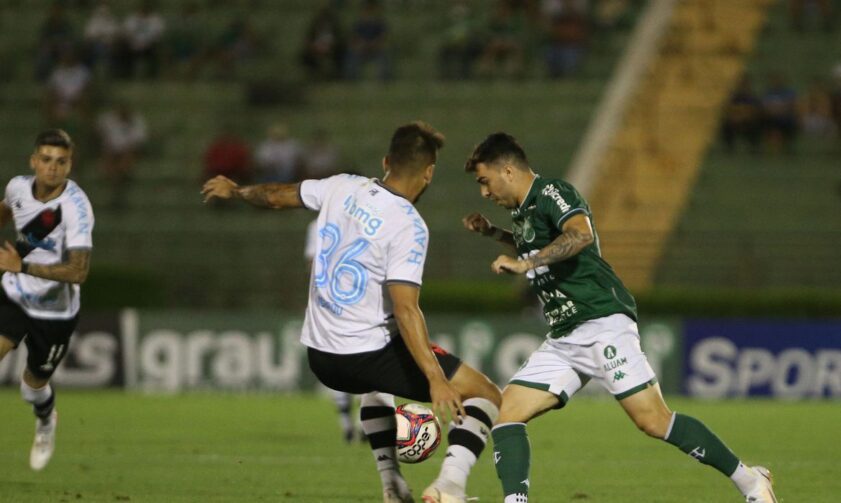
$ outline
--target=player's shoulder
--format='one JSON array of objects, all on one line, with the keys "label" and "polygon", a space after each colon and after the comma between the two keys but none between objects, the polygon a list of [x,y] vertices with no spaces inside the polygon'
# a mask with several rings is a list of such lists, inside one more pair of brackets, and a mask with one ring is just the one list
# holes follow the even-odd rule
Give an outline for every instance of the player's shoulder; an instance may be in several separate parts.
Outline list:
[{"label": "player's shoulder", "polygon": [[573,185],[559,178],[541,178],[535,181],[537,185],[537,200],[551,202],[560,206],[565,206],[569,204],[576,205],[582,203],[582,198]]},{"label": "player's shoulder", "polygon": [[13,194],[25,190],[31,190],[32,182],[34,177],[31,175],[19,175],[10,179],[6,187],[6,192]]},{"label": "player's shoulder", "polygon": [[67,180],[67,185],[63,194],[62,195],[62,204],[69,208],[81,218],[92,217],[93,210],[89,198],[79,184],[72,180]]}]

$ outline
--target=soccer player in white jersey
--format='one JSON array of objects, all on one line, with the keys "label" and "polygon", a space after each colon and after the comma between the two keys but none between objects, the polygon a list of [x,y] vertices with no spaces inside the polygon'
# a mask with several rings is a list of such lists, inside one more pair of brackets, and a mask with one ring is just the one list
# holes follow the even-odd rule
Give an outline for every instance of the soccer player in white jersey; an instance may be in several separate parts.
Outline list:
[{"label": "soccer player in white jersey", "polygon": [[381,477],[385,503],[414,501],[396,460],[396,422],[394,416],[394,394],[415,401],[431,402],[439,417],[453,419],[448,436],[449,445],[438,477],[421,495],[425,503],[466,502],[465,490],[467,477],[487,441],[488,434],[497,416],[501,395],[498,387],[485,376],[430,342],[425,321],[418,302],[429,237],[427,226],[413,205],[433,179],[438,150],[443,146],[443,136],[426,123],[416,122],[395,129],[383,165],[385,177],[381,180],[342,174],[321,180],[307,180],[299,184],[269,184],[241,187],[221,175],[207,182],[202,190],[206,198],[241,199],[254,205],[280,209],[305,208],[318,212],[319,239],[312,271],[302,341],[308,348],[309,366],[324,385],[340,391],[363,394],[360,415]]},{"label": "soccer player in white jersey", "polygon": [[17,234],[17,240],[14,246],[6,241],[0,249],[0,269],[3,273],[0,294],[0,360],[23,341],[28,351],[27,364],[21,379],[21,393],[24,400],[32,404],[36,419],[35,439],[30,455],[30,467],[35,470],[43,469],[51,458],[54,448],[57,417],[54,394],[49,381],[56,368],[66,354],[70,338],[77,326],[80,303],[80,287],[88,275],[91,252],[94,215],[88,198],[77,184],[67,178],[72,166],[73,142],[66,132],[57,129],[42,132],[37,136],[30,164],[34,175],[14,177],[6,186],[4,199],[0,204],[0,228],[13,221]]}]

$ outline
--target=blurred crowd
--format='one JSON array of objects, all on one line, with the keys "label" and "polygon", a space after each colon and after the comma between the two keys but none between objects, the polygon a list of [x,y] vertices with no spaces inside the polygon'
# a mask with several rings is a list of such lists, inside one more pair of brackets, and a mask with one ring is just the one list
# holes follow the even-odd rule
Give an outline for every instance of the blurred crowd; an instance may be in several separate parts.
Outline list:
[{"label": "blurred crowd", "polygon": [[812,137],[841,137],[841,62],[823,76],[814,77],[805,89],[799,91],[789,83],[784,72],[775,72],[768,75],[763,91],[757,91],[751,75],[744,75],[726,104],[720,133],[725,147],[729,151],[735,151],[742,143],[751,153],[792,153],[797,138],[800,134]]}]

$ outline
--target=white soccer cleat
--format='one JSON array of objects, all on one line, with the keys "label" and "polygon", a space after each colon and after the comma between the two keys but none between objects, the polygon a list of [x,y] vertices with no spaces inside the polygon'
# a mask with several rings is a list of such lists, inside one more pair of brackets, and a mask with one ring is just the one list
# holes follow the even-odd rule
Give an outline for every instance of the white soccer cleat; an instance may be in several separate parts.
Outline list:
[{"label": "white soccer cleat", "polygon": [[57,411],[53,410],[47,422],[43,424],[40,419],[36,419],[36,426],[35,437],[30,456],[30,465],[33,470],[39,471],[47,465],[51,458],[54,451],[55,441],[55,433],[57,422]]},{"label": "white soccer cleat", "polygon": [[772,489],[772,477],[771,473],[767,468],[760,466],[755,466],[751,468],[757,475],[757,481],[754,487],[746,496],[746,502],[753,503],[779,503]]},{"label": "white soccer cleat", "polygon": [[407,483],[401,478],[384,488],[383,493],[383,499],[384,503],[414,503],[410,488],[409,488]]},{"label": "white soccer cleat", "polygon": [[422,495],[422,499],[423,503],[467,503],[467,498],[463,496],[458,496],[447,493],[439,489],[433,484],[426,488]]}]

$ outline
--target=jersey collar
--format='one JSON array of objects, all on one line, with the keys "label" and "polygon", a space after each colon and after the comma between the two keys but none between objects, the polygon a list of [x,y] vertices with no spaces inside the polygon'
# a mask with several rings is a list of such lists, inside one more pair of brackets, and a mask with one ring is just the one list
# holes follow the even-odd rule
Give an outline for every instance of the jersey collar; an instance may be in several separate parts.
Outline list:
[{"label": "jersey collar", "polygon": [[519,207],[512,211],[513,216],[518,216],[521,211],[527,206],[531,199],[535,197],[537,189],[536,188],[536,183],[540,176],[539,174],[535,174],[531,184],[527,193]]},{"label": "jersey collar", "polygon": [[383,183],[378,179],[374,178],[374,183],[385,190],[396,196],[404,199],[410,202],[411,203],[403,194],[397,192],[388,186]]}]

